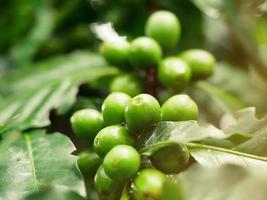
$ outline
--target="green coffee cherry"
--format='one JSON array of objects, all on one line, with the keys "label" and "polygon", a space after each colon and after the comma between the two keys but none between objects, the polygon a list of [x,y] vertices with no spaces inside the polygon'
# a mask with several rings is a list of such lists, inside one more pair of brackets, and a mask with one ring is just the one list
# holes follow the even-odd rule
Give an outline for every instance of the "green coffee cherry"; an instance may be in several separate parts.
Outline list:
[{"label": "green coffee cherry", "polygon": [[141,93],[143,91],[143,87],[141,81],[136,77],[132,75],[128,74],[126,75],[122,75],[115,77],[112,81],[110,85],[110,91],[113,92],[122,92],[127,94],[130,96],[134,96]]},{"label": "green coffee cherry", "polygon": [[161,48],[157,42],[155,40],[148,37],[139,37],[132,41],[130,48],[129,55],[129,60],[132,65],[139,68],[148,68],[158,64],[162,56],[162,52]]},{"label": "green coffee cherry", "polygon": [[162,116],[162,121],[178,121],[195,120],[198,116],[198,108],[195,102],[187,95],[182,94],[180,95],[176,95],[170,98],[163,104],[161,108]]},{"label": "green coffee cherry", "polygon": [[134,176],[138,171],[140,166],[141,160],[139,153],[132,147],[128,145],[117,145],[108,152],[105,157],[103,163],[104,169],[107,175],[113,179],[117,180],[124,181]]},{"label": "green coffee cherry", "polygon": [[104,42],[100,47],[100,51],[101,53],[107,61],[108,62],[113,65],[118,66],[123,66],[126,64],[127,64],[129,49],[130,49],[130,44],[126,41],[122,41],[118,42]]},{"label": "green coffee cherry", "polygon": [[103,166],[101,165],[97,171],[97,172],[94,179],[94,185],[97,192],[100,200],[118,200],[120,197],[122,193],[123,189],[123,184],[110,178],[105,172]]},{"label": "green coffee cherry", "polygon": [[162,198],[162,192],[164,184],[164,183],[166,179],[165,175],[159,171],[154,169],[145,169],[143,170],[142,170],[134,181],[133,186],[133,195],[135,200],[161,200]]},{"label": "green coffee cherry", "polygon": [[75,134],[76,134],[80,137],[86,139],[93,139],[98,132],[103,128],[103,119],[101,113],[100,114],[97,110],[91,109],[83,109],[74,113],[70,119],[72,128]]},{"label": "green coffee cherry", "polygon": [[207,78],[207,77],[211,76],[214,70],[215,63],[216,61],[214,56],[210,53],[204,50],[198,49],[191,49],[193,50],[188,50],[180,54],[180,56],[183,60],[187,62],[190,67],[192,72],[192,76],[194,80],[203,79]]},{"label": "green coffee cherry", "polygon": [[94,148],[96,152],[100,157],[104,157],[111,149],[117,145],[122,144],[124,144],[131,145],[133,142],[128,133],[128,131],[125,127],[117,125],[111,125],[113,126],[109,126],[101,130],[96,136],[94,140]]},{"label": "green coffee cherry", "polygon": [[85,152],[81,152],[78,156],[80,157],[77,160],[77,165],[84,177],[89,178],[90,178],[94,177],[96,172],[98,168],[102,162],[102,160],[96,153],[92,152],[84,151]]},{"label": "green coffee cherry", "polygon": [[161,120],[161,111],[160,106],[157,100],[152,96],[148,94],[141,94],[136,96],[135,96],[126,107],[125,112],[125,117],[128,128],[133,131],[137,133],[147,128],[149,128]]},{"label": "green coffee cherry", "polygon": [[160,64],[158,68],[158,78],[161,83],[165,86],[169,88],[171,88],[177,91],[180,91],[184,89],[190,80],[191,76],[191,70],[189,66],[182,60],[178,58],[174,57],[168,57],[160,62]]},{"label": "green coffee cherry", "polygon": [[102,109],[101,107],[104,122],[105,126],[110,125],[120,124],[125,121],[124,116],[125,107],[126,107],[129,102],[130,102],[131,98],[130,96],[124,93],[120,92],[114,92],[107,96],[102,105]]},{"label": "green coffee cherry", "polygon": [[150,158],[152,165],[158,169],[159,170],[166,174],[173,174],[178,173],[185,169],[187,166],[190,157],[189,152],[186,146],[184,145],[176,144],[172,144],[172,145],[161,148],[155,151]]},{"label": "green coffee cherry", "polygon": [[168,49],[173,48],[176,46],[178,41],[180,37],[181,29],[180,23],[177,17],[172,13],[168,11],[157,11],[150,16],[147,22],[145,27],[145,31],[146,35],[154,39],[160,44],[162,48]]}]

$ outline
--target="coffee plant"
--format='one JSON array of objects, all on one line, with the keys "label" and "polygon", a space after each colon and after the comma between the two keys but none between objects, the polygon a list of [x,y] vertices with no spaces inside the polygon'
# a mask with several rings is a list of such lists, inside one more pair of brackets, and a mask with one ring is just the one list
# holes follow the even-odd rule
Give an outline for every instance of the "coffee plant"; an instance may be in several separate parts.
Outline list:
[{"label": "coffee plant", "polygon": [[251,1],[223,0],[216,1],[206,0],[177,1],[173,0],[151,0],[147,1],[135,0],[83,0],[79,1],[41,0],[3,1],[0,5],[0,153],[0,200],[211,200],[267,200],[267,172],[267,96],[266,23],[266,0]]}]

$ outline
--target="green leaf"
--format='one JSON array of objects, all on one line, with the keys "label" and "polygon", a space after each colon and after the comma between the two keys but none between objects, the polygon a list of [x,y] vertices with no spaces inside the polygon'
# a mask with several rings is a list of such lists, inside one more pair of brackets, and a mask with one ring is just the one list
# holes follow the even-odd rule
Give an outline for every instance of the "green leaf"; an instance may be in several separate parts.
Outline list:
[{"label": "green leaf", "polygon": [[168,140],[169,141],[174,141],[180,143],[184,143],[191,142],[200,141],[207,138],[214,138],[223,139],[225,138],[225,134],[220,130],[210,125],[204,126],[199,126],[197,121],[190,120],[192,121],[173,122],[169,121],[165,122],[160,122],[153,131],[153,132],[149,139],[146,140],[146,144],[144,145],[150,145],[155,143],[156,142],[160,142]]},{"label": "green leaf", "polygon": [[11,200],[18,200],[23,199],[24,196],[33,192],[37,192],[47,187],[51,187],[63,189],[66,191],[73,191],[83,195],[85,194],[85,188],[81,177],[76,167],[76,158],[71,154],[75,149],[70,140],[65,136],[59,133],[49,135],[45,135],[44,131],[38,130],[22,134],[15,132],[6,135],[2,141],[0,148],[0,199]]},{"label": "green leaf", "polygon": [[86,82],[90,82],[102,76],[113,75],[117,73],[116,69],[110,67],[106,67],[106,64],[102,57],[98,56],[99,55],[83,52],[77,52],[67,56],[63,56],[43,62],[34,66],[36,68],[28,69],[22,72],[16,72],[4,80],[6,85],[9,86],[2,92],[11,94],[0,102],[0,123],[6,124],[3,132],[14,128],[18,130],[24,130],[33,127],[43,127],[50,124],[49,118],[49,113],[51,109],[58,109],[58,113],[65,113],[75,101],[78,90],[78,86],[82,83]]},{"label": "green leaf", "polygon": [[182,186],[181,187],[183,190],[183,200],[205,200],[209,199],[216,200],[249,200],[253,199],[258,200],[265,200],[267,195],[266,188],[267,184],[266,173],[263,174],[261,171],[257,172],[253,170],[249,170],[245,168],[239,166],[231,165],[224,165],[214,169],[206,168],[196,165],[191,168],[185,172],[178,176],[174,176],[171,181],[175,182],[180,181]]},{"label": "green leaf", "polygon": [[16,66],[26,65],[31,63],[33,59],[36,52],[43,42],[49,38],[54,28],[55,22],[54,10],[53,9],[48,1],[40,0],[33,8],[35,12],[35,23],[32,29],[28,35],[21,41],[11,49],[11,57]]},{"label": "green leaf", "polygon": [[149,138],[147,138],[143,149],[139,150],[143,155],[150,156],[154,151],[174,143],[187,145],[192,157],[199,163],[204,166],[208,167],[221,165],[227,163],[235,164],[243,166],[244,165],[251,167],[267,169],[267,158],[244,153],[238,151],[230,150],[237,144],[247,142],[251,139],[250,135],[243,133],[237,132],[233,132],[225,134],[223,131],[216,128],[210,125],[208,126],[199,126],[196,121],[186,121],[182,122],[163,122],[159,123]]},{"label": "green leaf", "polygon": [[216,0],[192,0],[193,3],[201,10],[206,14],[210,16],[210,17],[214,17],[216,18],[220,16],[222,11],[227,7],[227,3],[225,2],[229,2],[228,0],[224,1]]},{"label": "green leaf", "polygon": [[182,143],[182,144],[195,142],[196,143],[203,143],[212,144],[216,146],[224,146],[231,147],[235,144],[231,142],[232,138],[238,137],[243,140],[248,140],[250,137],[246,134],[235,133],[226,135],[223,131],[211,125],[200,126],[197,121],[191,121],[173,122],[167,121],[169,122],[160,122],[155,128],[152,133],[150,137],[146,138],[144,146],[146,147],[143,149],[149,149],[152,145],[156,145],[167,142],[171,142]]},{"label": "green leaf", "polygon": [[250,168],[254,168],[267,172],[267,158],[244,153],[238,151],[234,151],[229,149],[221,148],[207,145],[199,144],[189,143],[185,145],[189,148],[189,149],[191,156],[201,165],[205,167],[213,167],[220,166],[224,164],[233,164],[243,166]]},{"label": "green leaf", "polygon": [[82,197],[76,193],[71,191],[66,191],[58,189],[52,188],[47,188],[47,189],[37,192],[35,192],[29,195],[22,200],[26,200],[62,200],[84,200],[86,199]]},{"label": "green leaf", "polygon": [[248,107],[250,108],[246,108],[239,111],[235,114],[235,118],[236,122],[232,124],[231,124],[227,127],[224,130],[225,133],[230,134],[234,132],[244,133],[255,134],[258,132],[266,129],[266,126],[267,116],[263,117],[262,119],[258,119],[256,116],[256,109],[253,107]]},{"label": "green leaf", "polygon": [[245,107],[245,105],[243,102],[233,95],[216,86],[204,81],[200,81],[196,83],[196,87],[199,89],[211,98],[225,113],[230,113],[232,114],[238,110],[239,110]]},{"label": "green leaf", "polygon": [[[223,115],[227,114],[232,121],[235,113],[235,112],[246,107],[251,106],[255,106],[260,114],[264,114],[267,112],[267,108],[265,99],[267,99],[267,95],[265,85],[261,85],[257,82],[245,71],[232,65],[225,63],[217,63],[215,69],[213,76],[204,82],[202,81],[196,83],[195,87],[193,87],[191,91],[191,95],[197,103],[199,107],[200,113],[200,121],[208,121],[220,126],[220,121]],[[235,74],[234,78],[229,78],[234,74]]]},{"label": "green leaf", "polygon": [[40,62],[28,69],[14,71],[11,75],[2,80],[2,84],[6,85],[4,92],[13,94],[15,92],[21,92],[21,90],[27,90],[39,87],[56,82],[61,82],[67,80],[73,80],[76,84],[83,82],[92,81],[100,77],[114,74],[118,72],[115,68],[107,67],[107,64],[102,57],[96,54],[90,52],[82,51],[77,51],[70,54],[60,56],[51,58]]},{"label": "green leaf", "polygon": [[[265,86],[256,81],[251,76],[248,72],[228,63],[220,62],[222,63],[217,63],[213,76],[208,80],[209,83],[218,88],[234,96],[242,102],[247,106],[256,106],[257,110],[261,112],[261,114],[265,114],[267,111],[266,101],[265,100],[267,97]],[[228,78],[233,76],[234,73],[234,78]]]},{"label": "green leaf", "polygon": [[252,135],[251,139],[246,141],[235,147],[234,148],[235,150],[261,156],[267,156],[267,116],[264,117],[260,119],[256,118],[256,112],[255,108],[248,108],[238,112],[236,115],[236,123],[233,124],[229,126],[223,131],[227,133],[227,134],[238,133],[246,133]]}]

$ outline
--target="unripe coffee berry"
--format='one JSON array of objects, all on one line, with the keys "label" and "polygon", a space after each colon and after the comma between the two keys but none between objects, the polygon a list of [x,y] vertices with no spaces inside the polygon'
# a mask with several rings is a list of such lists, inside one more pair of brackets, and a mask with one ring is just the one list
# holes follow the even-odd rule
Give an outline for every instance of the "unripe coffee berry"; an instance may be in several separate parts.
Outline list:
[{"label": "unripe coffee berry", "polygon": [[180,23],[177,17],[172,13],[168,11],[157,11],[152,14],[149,18],[147,22],[145,27],[145,31],[146,35],[154,39],[160,44],[162,48],[166,49],[173,48],[176,46],[178,41],[180,37],[181,28]]},{"label": "unripe coffee berry", "polygon": [[145,169],[140,172],[136,178],[133,183],[133,195],[135,200],[142,200],[146,199],[153,200],[161,200],[162,196],[163,186],[166,178],[164,174],[157,170],[153,169]]},{"label": "unripe coffee berry", "polygon": [[78,156],[80,157],[77,160],[77,165],[81,172],[85,178],[90,178],[94,177],[95,174],[98,168],[102,162],[102,160],[95,152],[91,152],[83,151],[85,152],[81,152]]},{"label": "unripe coffee berry", "polygon": [[136,77],[132,75],[128,74],[124,75],[122,75],[115,77],[112,81],[110,85],[110,91],[113,92],[122,92],[127,94],[130,96],[134,96],[141,93],[143,91],[143,87],[141,81]]},{"label": "unripe coffee berry", "polygon": [[107,175],[113,179],[120,181],[124,181],[134,176],[138,171],[140,166],[141,160],[139,153],[132,147],[128,145],[117,145],[108,152],[105,157],[103,163],[104,169]]},{"label": "unripe coffee berry", "polygon": [[94,179],[94,185],[97,192],[98,196],[100,200],[118,200],[120,197],[122,193],[123,189],[123,185],[122,183],[112,179],[106,174],[102,165],[101,165],[97,171],[97,172]]},{"label": "unripe coffee berry", "polygon": [[189,66],[182,60],[178,58],[174,57],[168,57],[161,61],[159,66],[158,69],[158,78],[161,83],[165,86],[169,88],[173,89],[177,91],[180,91],[184,89],[190,80],[191,76],[191,70]]},{"label": "unripe coffee berry", "polygon": [[125,117],[128,128],[132,131],[138,133],[145,129],[149,128],[161,120],[161,111],[160,106],[157,100],[152,96],[148,94],[141,94],[136,96],[129,102],[130,103],[126,106],[125,113]]},{"label": "unripe coffee berry", "polygon": [[192,72],[192,76],[194,80],[203,79],[207,78],[208,77],[213,74],[215,63],[216,61],[214,56],[210,53],[204,50],[198,49],[191,49],[193,50],[188,50],[180,54],[180,56],[183,60],[187,62],[190,67]]},{"label": "unripe coffee berry", "polygon": [[173,174],[178,173],[185,169],[187,166],[190,157],[189,152],[186,146],[185,145],[177,144],[171,144],[173,145],[166,146],[155,151],[150,158],[152,165],[158,169],[159,170],[166,174]]},{"label": "unripe coffee berry", "polygon": [[96,110],[92,109],[84,109],[77,111],[72,115],[71,120],[70,118],[72,128],[75,134],[76,134],[80,137],[86,139],[93,139],[98,132],[103,128],[103,118],[101,114],[101,113]]},{"label": "unripe coffee berry", "polygon": [[106,97],[102,105],[102,109],[101,107],[104,122],[105,126],[110,125],[120,124],[125,121],[124,116],[125,107],[127,106],[131,99],[132,98],[128,95],[124,93],[120,92],[114,92],[112,93]]},{"label": "unripe coffee berry", "polygon": [[127,64],[129,49],[130,49],[130,45],[127,41],[121,40],[123,41],[109,42],[104,42],[100,47],[100,52],[109,63],[116,66],[122,67]]},{"label": "unripe coffee berry", "polygon": [[133,142],[128,133],[128,131],[125,127],[117,125],[113,125],[104,128],[97,134],[94,140],[94,149],[96,152],[100,157],[104,157],[111,149],[117,145],[122,144],[124,144],[131,145]]},{"label": "unripe coffee berry", "polygon": [[178,121],[195,120],[198,116],[198,108],[195,102],[187,95],[182,94],[180,95],[176,95],[171,97],[163,104],[161,108],[162,114],[162,120],[165,121]]},{"label": "unripe coffee berry", "polygon": [[147,37],[139,37],[132,41],[131,44],[129,54],[129,60],[132,65],[139,68],[147,68],[152,67],[158,64],[162,56],[162,51],[160,46],[154,39]]}]

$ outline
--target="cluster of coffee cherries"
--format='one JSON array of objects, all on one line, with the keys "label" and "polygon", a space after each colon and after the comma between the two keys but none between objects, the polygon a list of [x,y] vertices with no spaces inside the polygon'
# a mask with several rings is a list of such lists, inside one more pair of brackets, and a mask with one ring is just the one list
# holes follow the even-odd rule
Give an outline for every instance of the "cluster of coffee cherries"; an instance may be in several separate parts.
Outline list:
[{"label": "cluster of coffee cherries", "polygon": [[[164,102],[161,107],[156,98],[148,94],[141,94],[131,97],[125,93],[119,92],[113,92],[106,97],[102,105],[101,112],[93,109],[83,109],[75,112],[71,118],[71,124],[74,131],[79,137],[88,141],[88,143],[92,143],[93,151],[81,154],[78,160],[78,166],[84,175],[94,177],[94,185],[100,199],[119,199],[125,184],[134,178],[132,185],[132,194],[136,200],[140,200],[145,197],[152,197],[149,199],[160,199],[162,187],[165,179],[165,174],[174,174],[179,172],[186,167],[189,157],[189,153],[185,146],[175,144],[166,147],[154,152],[149,158],[151,164],[149,168],[138,171],[142,168],[142,160],[136,144],[140,135],[144,134],[160,121],[180,121],[197,119],[198,113],[198,109],[196,103],[188,96],[184,94],[179,94],[171,97]],[[156,182],[150,182],[151,178]]]},{"label": "cluster of coffee cherries", "polygon": [[[139,94],[147,90],[147,83],[149,80],[151,75],[155,76],[154,81],[154,85],[156,90],[166,89],[175,92],[179,92],[183,91],[190,81],[194,81],[207,78],[213,73],[215,62],[214,56],[210,53],[202,49],[192,49],[186,50],[175,55],[170,55],[167,52],[173,51],[177,44],[180,38],[181,28],[178,18],[172,13],[168,11],[157,11],[148,18],[145,28],[145,36],[138,37],[129,42],[125,40],[107,41],[103,42],[100,47],[100,53],[102,54],[109,64],[119,68],[123,73],[114,78],[110,85],[110,91],[112,92],[119,91],[124,92],[132,96]],[[132,73],[126,73],[130,71]]]},{"label": "cluster of coffee cherries", "polygon": [[110,64],[119,67],[123,73],[112,80],[110,87],[111,92],[104,100],[100,111],[92,109],[83,109],[75,112],[71,118],[72,129],[79,137],[91,145],[91,149],[80,154],[77,163],[79,168],[86,180],[94,180],[94,187],[100,200],[119,200],[125,189],[134,200],[161,200],[163,186],[168,177],[166,174],[176,174],[186,168],[190,157],[186,146],[175,143],[156,149],[148,156],[141,156],[139,152],[139,143],[143,135],[148,134],[159,121],[178,121],[195,120],[198,116],[198,108],[195,102],[186,94],[177,94],[167,97],[160,105],[155,94],[145,87],[148,81],[154,90],[170,89],[176,92],[183,91],[190,81],[206,78],[212,74],[215,61],[214,57],[207,51],[197,49],[184,51],[177,56],[171,56],[163,58],[163,52],[175,47],[179,39],[181,30],[179,20],[173,13],[166,11],[157,11],[150,16],[146,24],[145,30],[146,36],[137,38],[130,43],[125,40],[113,42],[103,42],[100,48],[101,53]]}]

